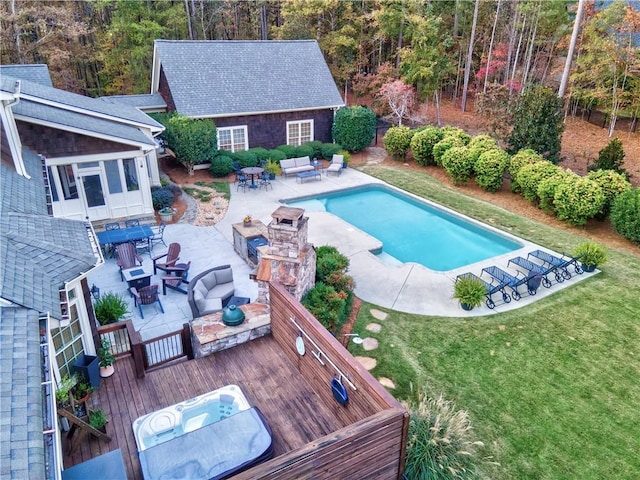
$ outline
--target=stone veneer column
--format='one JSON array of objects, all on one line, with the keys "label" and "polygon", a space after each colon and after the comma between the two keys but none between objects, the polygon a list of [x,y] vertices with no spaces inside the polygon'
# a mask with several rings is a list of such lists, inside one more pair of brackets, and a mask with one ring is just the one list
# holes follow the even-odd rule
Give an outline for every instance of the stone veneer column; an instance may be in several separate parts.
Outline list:
[{"label": "stone veneer column", "polygon": [[302,296],[315,285],[316,255],[314,248],[308,241],[308,217],[304,217],[304,209],[282,206],[272,213],[273,219],[267,227],[269,244],[259,248],[260,256],[256,277],[258,284],[258,302],[269,304],[269,282],[276,280],[282,283],[285,287],[297,300],[301,300]]}]

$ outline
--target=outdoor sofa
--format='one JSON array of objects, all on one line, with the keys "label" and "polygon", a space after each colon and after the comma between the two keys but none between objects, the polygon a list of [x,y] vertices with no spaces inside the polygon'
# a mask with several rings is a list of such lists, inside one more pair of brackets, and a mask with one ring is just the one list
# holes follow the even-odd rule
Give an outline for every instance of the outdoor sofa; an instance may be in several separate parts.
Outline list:
[{"label": "outdoor sofa", "polygon": [[189,285],[187,290],[188,300],[194,319],[212,313],[221,311],[228,301],[234,294],[233,275],[232,268],[228,265],[223,265],[205,271],[199,274],[189,281]]},{"label": "outdoor sofa", "polygon": [[311,164],[310,156],[303,156],[305,157],[300,157],[281,160],[280,165],[282,173],[285,178],[289,175],[294,175],[303,172],[308,171],[312,171],[316,168]]}]

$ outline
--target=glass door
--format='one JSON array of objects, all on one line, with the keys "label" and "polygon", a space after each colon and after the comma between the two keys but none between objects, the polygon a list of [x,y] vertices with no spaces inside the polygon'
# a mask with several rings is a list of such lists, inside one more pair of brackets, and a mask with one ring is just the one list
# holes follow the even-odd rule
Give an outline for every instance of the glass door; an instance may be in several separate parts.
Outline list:
[{"label": "glass door", "polygon": [[86,211],[89,218],[89,220],[99,220],[109,217],[107,204],[104,193],[103,184],[100,172],[85,172],[81,171],[80,176]]}]

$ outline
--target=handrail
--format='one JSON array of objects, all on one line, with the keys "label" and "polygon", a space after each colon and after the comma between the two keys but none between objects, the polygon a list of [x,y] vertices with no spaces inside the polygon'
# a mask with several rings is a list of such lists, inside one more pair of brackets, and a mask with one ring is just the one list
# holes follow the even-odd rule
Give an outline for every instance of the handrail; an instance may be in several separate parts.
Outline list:
[{"label": "handrail", "polygon": [[300,326],[297,322],[294,317],[290,317],[290,321],[295,325],[300,333],[312,344],[316,351],[312,351],[312,355],[317,359],[320,364],[324,366],[325,364],[322,357],[328,362],[339,375],[340,380],[344,379],[354,391],[357,391],[357,387],[349,380],[348,376],[343,373],[338,367],[319,347],[314,341]]}]

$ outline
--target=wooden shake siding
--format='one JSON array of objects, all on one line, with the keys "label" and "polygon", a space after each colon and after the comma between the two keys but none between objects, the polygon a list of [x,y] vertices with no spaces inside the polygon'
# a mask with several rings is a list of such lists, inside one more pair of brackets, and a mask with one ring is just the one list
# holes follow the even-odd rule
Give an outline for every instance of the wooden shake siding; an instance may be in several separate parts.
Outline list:
[{"label": "wooden shake siding", "polygon": [[160,75],[158,91],[166,103],[168,112],[176,111],[175,104],[173,100],[169,86],[162,65],[160,67]]},{"label": "wooden shake siding", "polygon": [[314,120],[314,139],[326,143],[332,142],[331,129],[333,122],[333,111],[329,109],[315,110],[258,115],[253,115],[218,118],[212,119],[217,127],[247,126],[249,147],[261,147],[271,149],[287,143],[287,131],[286,126],[288,121]]},{"label": "wooden shake siding", "polygon": [[[404,457],[409,417],[405,409],[377,382],[373,376],[356,361],[337,340],[278,283],[271,283],[270,288],[272,335],[284,353],[316,392],[323,402],[333,410],[335,416],[347,426],[310,443],[255,467],[244,474],[237,475],[234,479],[277,479],[281,480],[306,479],[400,479],[404,468]],[[290,321],[293,317],[300,328],[314,341],[319,348],[357,387],[356,392],[347,385],[350,403],[344,408],[333,399],[329,382],[336,374],[329,362],[323,367],[311,353],[316,349],[305,337],[306,355],[300,356],[296,349],[296,339],[299,333],[299,328]]]}]

